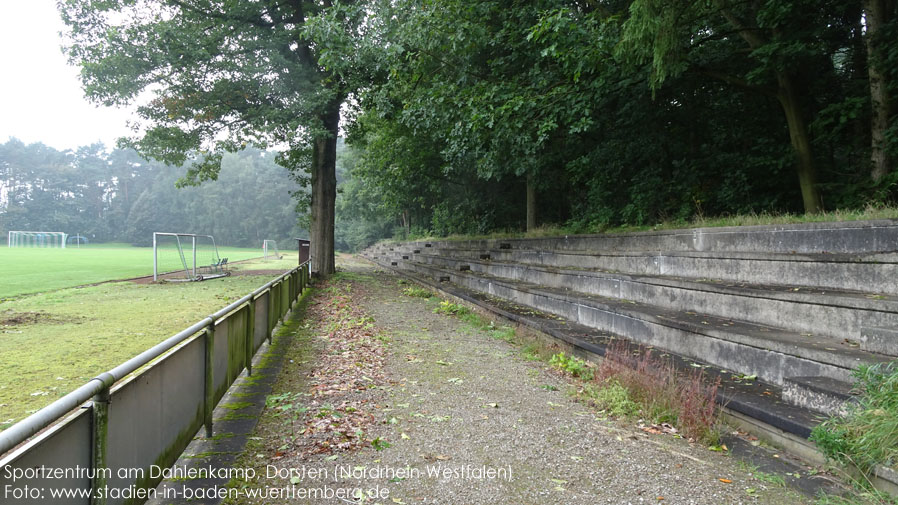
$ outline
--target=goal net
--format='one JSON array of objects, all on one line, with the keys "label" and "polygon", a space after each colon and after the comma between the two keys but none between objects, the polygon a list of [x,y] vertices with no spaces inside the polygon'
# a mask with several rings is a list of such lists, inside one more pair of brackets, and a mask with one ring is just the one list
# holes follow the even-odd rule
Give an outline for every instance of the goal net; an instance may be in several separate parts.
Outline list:
[{"label": "goal net", "polygon": [[227,258],[220,258],[213,236],[181,233],[175,233],[153,232],[154,281],[162,279],[172,281],[194,281],[230,275],[227,269]]},{"label": "goal net", "polygon": [[67,233],[59,232],[27,231],[8,231],[8,247],[43,248],[65,248]]},{"label": "goal net", "polygon": [[263,260],[277,259],[281,259],[282,257],[279,253],[277,246],[276,241],[272,240],[263,240]]}]

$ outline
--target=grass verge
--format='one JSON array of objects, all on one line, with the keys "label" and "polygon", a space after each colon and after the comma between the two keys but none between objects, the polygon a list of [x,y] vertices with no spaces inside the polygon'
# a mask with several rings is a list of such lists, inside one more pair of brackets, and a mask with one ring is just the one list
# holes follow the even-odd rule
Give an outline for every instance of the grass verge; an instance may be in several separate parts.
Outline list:
[{"label": "grass verge", "polygon": [[580,223],[562,226],[556,225],[544,225],[530,231],[502,230],[483,235],[453,235],[446,237],[422,236],[411,236],[400,239],[389,239],[385,242],[399,242],[407,240],[457,240],[519,238],[537,238],[577,234],[593,234],[602,233],[613,234],[691,228],[702,228],[806,223],[817,222],[839,222],[884,219],[898,219],[898,207],[870,205],[862,209],[841,209],[813,214],[772,213],[766,212],[710,217],[698,216],[690,220],[670,220],[648,225],[633,225],[611,226],[601,223]]}]

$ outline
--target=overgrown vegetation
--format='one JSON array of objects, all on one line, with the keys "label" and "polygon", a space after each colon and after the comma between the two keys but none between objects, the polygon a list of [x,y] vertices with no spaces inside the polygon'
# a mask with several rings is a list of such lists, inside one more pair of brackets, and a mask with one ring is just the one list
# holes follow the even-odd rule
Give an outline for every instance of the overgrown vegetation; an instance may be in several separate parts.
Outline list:
[{"label": "overgrown vegetation", "polygon": [[688,438],[710,444],[716,443],[719,437],[718,428],[718,411],[715,404],[719,380],[709,382],[700,370],[687,374],[678,373],[670,362],[654,357],[650,349],[640,350],[631,349],[625,342],[617,341],[608,346],[604,360],[596,367],[578,358],[560,353],[553,356],[550,362],[553,366],[586,382],[580,394],[613,416],[631,418],[638,417],[659,425],[667,424],[675,426],[677,431]]},{"label": "overgrown vegetation", "polygon": [[848,415],[844,417],[833,417],[818,425],[812,432],[811,439],[831,459],[858,469],[866,476],[870,475],[875,465],[896,466],[898,462],[898,361],[886,364],[862,365],[854,373],[856,387],[861,393],[857,404],[850,408]]}]

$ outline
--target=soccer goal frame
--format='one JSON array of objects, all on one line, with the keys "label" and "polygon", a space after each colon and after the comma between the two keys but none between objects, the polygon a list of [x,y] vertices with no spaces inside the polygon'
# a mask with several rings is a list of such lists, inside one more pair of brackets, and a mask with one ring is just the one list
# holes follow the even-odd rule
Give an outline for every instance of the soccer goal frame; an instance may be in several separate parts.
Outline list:
[{"label": "soccer goal frame", "polygon": [[62,232],[29,231],[8,231],[8,247],[35,248],[66,248],[67,233]]},{"label": "soccer goal frame", "polygon": [[270,259],[281,259],[282,257],[280,254],[275,240],[264,239],[263,242],[263,261],[266,261]]},{"label": "soccer goal frame", "polygon": [[[228,276],[232,273],[226,269],[227,258],[221,259],[213,235],[205,235],[182,233],[153,232],[153,280],[158,281],[161,275],[184,271],[185,278],[167,278],[168,281],[199,281]],[[159,260],[159,237],[174,237],[182,268],[169,271],[160,271]],[[210,240],[214,255],[209,265],[199,265],[197,259],[197,238]]]}]

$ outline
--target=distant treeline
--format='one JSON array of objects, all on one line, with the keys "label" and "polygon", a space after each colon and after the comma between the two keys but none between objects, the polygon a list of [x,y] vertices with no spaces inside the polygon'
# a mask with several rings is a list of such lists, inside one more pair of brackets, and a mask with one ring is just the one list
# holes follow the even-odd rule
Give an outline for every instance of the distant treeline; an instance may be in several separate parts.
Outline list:
[{"label": "distant treeline", "polygon": [[186,170],[144,160],[131,150],[106,150],[102,144],[81,147],[73,151],[59,151],[40,143],[26,145],[15,138],[0,146],[0,230],[5,238],[8,230],[58,231],[86,236],[91,242],[123,241],[138,245],[151,245],[153,231],[211,234],[219,244],[260,248],[264,239],[276,239],[281,249],[290,249],[293,237],[305,236],[306,232],[299,228],[293,193],[301,188],[287,170],[275,164],[273,153],[252,149],[224,156],[218,180],[204,183],[201,187],[176,188],[176,183]]}]

